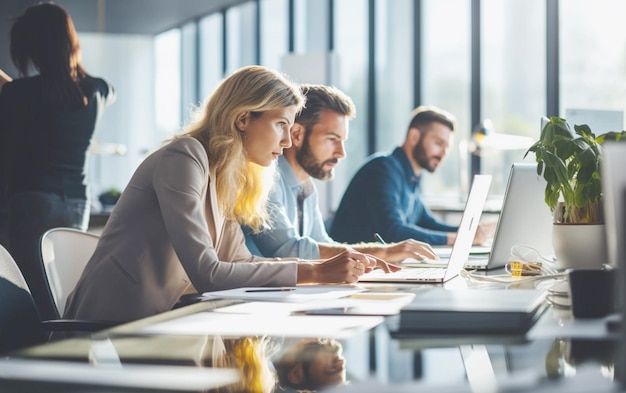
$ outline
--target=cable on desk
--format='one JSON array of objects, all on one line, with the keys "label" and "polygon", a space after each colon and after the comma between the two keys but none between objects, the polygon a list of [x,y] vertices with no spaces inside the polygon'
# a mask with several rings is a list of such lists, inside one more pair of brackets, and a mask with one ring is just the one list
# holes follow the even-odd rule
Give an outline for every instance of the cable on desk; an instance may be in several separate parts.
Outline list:
[{"label": "cable on desk", "polygon": [[516,244],[511,247],[509,262],[505,266],[506,274],[488,276],[475,274],[471,271],[463,270],[461,273],[463,277],[473,279],[479,281],[486,281],[504,283],[514,283],[552,279],[564,279],[567,273],[558,271],[558,266],[552,258],[548,258],[544,256],[534,247],[523,244]]},{"label": "cable on desk", "polygon": [[464,268],[461,272],[462,277],[478,281],[482,281],[504,283],[516,283],[532,281],[539,281],[549,279],[562,279],[566,278],[566,273],[543,274],[539,275],[518,277],[514,277],[509,274],[504,274],[488,276],[480,275],[475,273],[474,274],[475,270],[469,271]]}]

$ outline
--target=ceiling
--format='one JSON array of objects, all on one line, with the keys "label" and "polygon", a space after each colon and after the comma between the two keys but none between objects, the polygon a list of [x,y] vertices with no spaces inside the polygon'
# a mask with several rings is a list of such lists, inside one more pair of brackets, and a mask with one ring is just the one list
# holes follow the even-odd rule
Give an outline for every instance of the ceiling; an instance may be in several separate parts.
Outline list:
[{"label": "ceiling", "polygon": [[[55,3],[64,7],[71,15],[78,32],[98,32],[124,34],[142,34],[153,35],[164,31],[201,16],[223,9],[228,6],[244,2],[247,0],[56,0]],[[0,0],[0,25],[11,26],[13,17],[21,15],[27,6],[40,2],[42,0]]]}]

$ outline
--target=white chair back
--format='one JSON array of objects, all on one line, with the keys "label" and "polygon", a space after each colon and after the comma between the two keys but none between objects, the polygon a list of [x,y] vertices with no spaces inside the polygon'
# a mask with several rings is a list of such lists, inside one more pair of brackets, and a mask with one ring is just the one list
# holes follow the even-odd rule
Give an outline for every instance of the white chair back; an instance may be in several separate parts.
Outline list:
[{"label": "white chair back", "polygon": [[20,270],[15,261],[8,251],[0,244],[0,277],[4,278],[12,283],[16,286],[29,292],[30,292],[29,288]]},{"label": "white chair back", "polygon": [[52,294],[60,316],[63,315],[67,298],[76,285],[88,261],[93,254],[99,239],[99,235],[71,228],[53,228],[44,233],[41,238],[41,247],[42,259]]}]

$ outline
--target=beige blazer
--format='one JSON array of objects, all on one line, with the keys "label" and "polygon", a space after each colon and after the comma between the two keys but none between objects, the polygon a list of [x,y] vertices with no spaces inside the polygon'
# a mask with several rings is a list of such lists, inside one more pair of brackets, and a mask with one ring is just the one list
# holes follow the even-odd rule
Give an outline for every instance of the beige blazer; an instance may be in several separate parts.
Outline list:
[{"label": "beige blazer", "polygon": [[244,235],[238,223],[225,219],[217,204],[214,176],[210,171],[207,153],[199,141],[188,136],[174,140],[147,157],[134,174],[113,211],[104,229],[94,254],[88,263],[75,289],[69,297],[64,315],[69,318],[128,321],[170,310],[186,290],[193,285],[199,293],[245,286],[294,286],[297,280],[297,261],[261,261],[250,254],[245,245]]}]

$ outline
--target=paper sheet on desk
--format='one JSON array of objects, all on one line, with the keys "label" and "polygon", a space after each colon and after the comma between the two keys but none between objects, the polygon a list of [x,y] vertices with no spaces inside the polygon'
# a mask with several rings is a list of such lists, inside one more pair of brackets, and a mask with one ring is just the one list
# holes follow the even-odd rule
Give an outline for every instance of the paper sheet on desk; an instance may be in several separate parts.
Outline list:
[{"label": "paper sheet on desk", "polygon": [[204,297],[214,299],[218,298],[229,299],[237,299],[261,301],[305,302],[323,299],[336,299],[365,291],[367,289],[351,286],[341,286],[337,285],[333,286],[309,285],[311,286],[282,287],[278,288],[266,287],[246,287],[227,290],[206,292],[201,295]]},{"label": "paper sheet on desk", "polygon": [[359,331],[368,330],[384,322],[383,316],[287,316],[274,315],[260,318],[258,314],[235,314],[208,312],[202,312],[145,327],[139,332],[151,334],[192,335],[212,335],[245,336],[266,335],[270,336],[312,338],[324,337],[331,338],[347,338]]},{"label": "paper sheet on desk", "polygon": [[214,310],[212,312],[223,313],[273,315],[289,315],[295,312],[305,312],[319,310],[344,309],[351,310],[345,314],[356,315],[376,315],[385,316],[398,314],[401,308],[410,302],[415,297],[415,293],[395,293],[373,292],[364,292],[351,295],[338,299],[330,299],[318,300],[304,303],[282,302],[271,302],[267,301],[259,302],[249,302],[222,307]]}]

